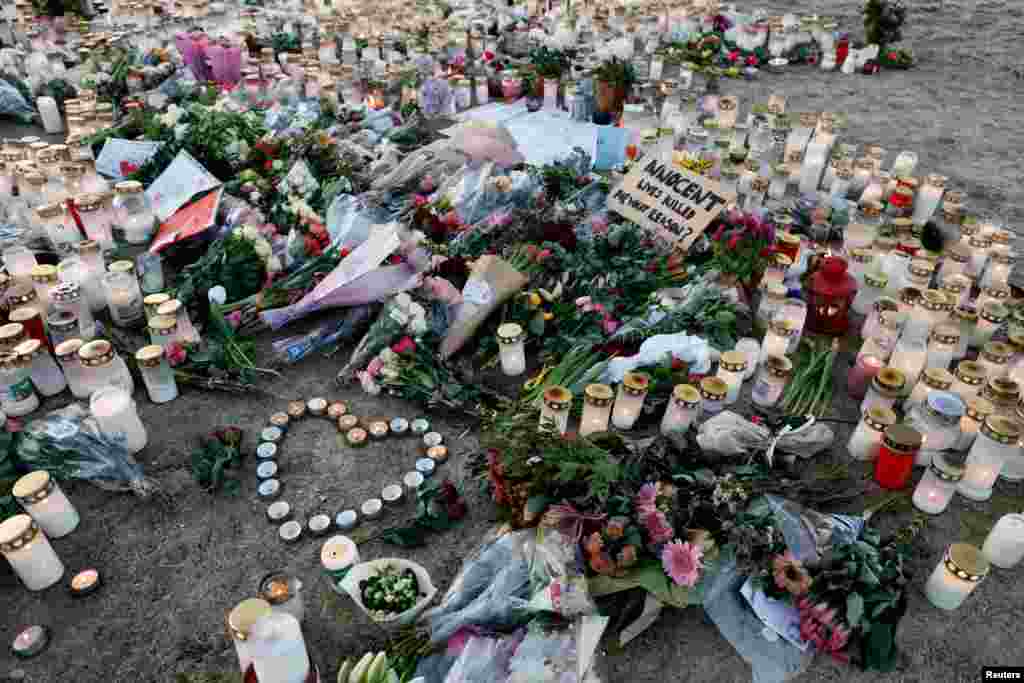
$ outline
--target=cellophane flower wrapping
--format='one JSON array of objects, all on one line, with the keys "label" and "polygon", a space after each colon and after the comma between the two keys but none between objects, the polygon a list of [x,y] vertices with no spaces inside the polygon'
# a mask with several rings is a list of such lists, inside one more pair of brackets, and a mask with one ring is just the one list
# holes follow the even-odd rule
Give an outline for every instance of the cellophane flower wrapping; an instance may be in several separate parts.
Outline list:
[{"label": "cellophane flower wrapping", "polygon": [[455,317],[441,345],[440,354],[443,359],[447,359],[459,351],[491,313],[523,288],[530,281],[527,276],[496,255],[484,255],[474,262],[469,278],[462,291],[463,301],[459,306]]},{"label": "cellophane flower wrapping", "polygon": [[127,451],[123,435],[104,434],[83,406],[73,403],[31,422],[18,438],[16,457],[25,468],[46,470],[59,479],[82,479],[107,490],[130,491],[142,497],[147,497],[158,490],[156,483],[145,476],[142,467]]},{"label": "cellophane flower wrapping", "polygon": [[385,305],[376,319],[357,346],[347,363],[339,373],[338,377],[343,379],[354,376],[357,372],[362,371],[369,362],[381,352],[407,334],[418,335],[427,332],[426,310],[405,292],[393,296]]}]

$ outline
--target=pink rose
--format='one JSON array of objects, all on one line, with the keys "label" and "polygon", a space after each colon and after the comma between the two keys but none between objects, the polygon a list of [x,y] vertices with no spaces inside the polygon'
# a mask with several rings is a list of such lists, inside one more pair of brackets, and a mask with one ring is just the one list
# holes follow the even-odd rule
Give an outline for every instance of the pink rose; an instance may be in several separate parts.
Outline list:
[{"label": "pink rose", "polygon": [[448,227],[456,227],[461,225],[461,220],[456,211],[450,210],[441,217],[441,223]]},{"label": "pink rose", "polygon": [[603,329],[606,335],[610,335],[614,334],[618,328],[620,324],[618,321],[609,318],[603,321]]},{"label": "pink rose", "polygon": [[512,217],[510,212],[506,211],[496,212],[489,217],[488,221],[491,227],[504,227],[510,223]]},{"label": "pink rose", "polygon": [[538,263],[542,262],[548,258],[552,253],[550,249],[544,249],[537,252],[536,259]]},{"label": "pink rose", "polygon": [[424,206],[429,203],[429,198],[424,195],[416,195],[414,199],[414,203],[415,207],[419,208]]},{"label": "pink rose", "polygon": [[377,377],[380,373],[384,365],[383,360],[378,356],[372,359],[367,366],[366,371],[369,374],[374,377]]},{"label": "pink rose", "polygon": [[419,188],[420,188],[420,191],[426,194],[433,192],[436,187],[436,183],[431,175],[425,175],[421,180]]},{"label": "pink rose", "polygon": [[184,347],[179,342],[175,342],[170,344],[166,347],[165,354],[171,367],[175,367],[185,362],[187,358],[187,354]]},{"label": "pink rose", "polygon": [[603,305],[599,303],[594,303],[591,310],[595,312],[603,314],[605,313],[605,309]]},{"label": "pink rose", "polygon": [[607,233],[609,228],[609,223],[607,217],[603,216],[596,216],[591,219],[591,227],[594,235],[603,235]]},{"label": "pink rose", "polygon": [[728,60],[731,62],[735,62],[739,59],[740,55],[739,50],[734,50],[728,54]]},{"label": "pink rose", "polygon": [[225,318],[226,322],[232,327],[230,328],[237,330],[241,323],[241,310],[235,310],[226,315]]},{"label": "pink rose", "polygon": [[439,301],[448,305],[456,305],[462,302],[462,295],[460,291],[446,279],[438,277],[426,277],[424,280],[424,287],[432,299]]},{"label": "pink rose", "polygon": [[405,336],[398,342],[391,347],[391,350],[395,353],[401,355],[414,352],[416,348],[416,344],[411,337]]}]

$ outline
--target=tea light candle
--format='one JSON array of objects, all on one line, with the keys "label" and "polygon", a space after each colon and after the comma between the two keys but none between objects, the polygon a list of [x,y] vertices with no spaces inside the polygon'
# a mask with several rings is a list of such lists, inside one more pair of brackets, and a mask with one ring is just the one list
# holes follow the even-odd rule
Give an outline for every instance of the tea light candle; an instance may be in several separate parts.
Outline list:
[{"label": "tea light candle", "polygon": [[272,573],[262,578],[258,585],[257,596],[270,604],[272,613],[280,613],[289,614],[299,622],[303,621],[304,613],[304,606],[301,591],[303,585],[300,579],[281,573]]},{"label": "tea light candle", "polygon": [[338,418],[337,423],[339,431],[344,434],[357,427],[359,423],[359,419],[354,415],[344,415]]},{"label": "tea light candle", "polygon": [[633,427],[641,412],[650,383],[649,377],[643,373],[627,372],[619,386],[612,414],[612,423],[617,429],[628,430]]},{"label": "tea light candle", "polygon": [[364,447],[367,443],[368,435],[365,429],[357,427],[349,430],[346,434],[346,440],[350,447],[359,448]]},{"label": "tea light candle", "polygon": [[584,394],[584,406],[579,429],[580,436],[607,431],[611,409],[613,394],[611,387],[604,384],[591,384],[586,387]]},{"label": "tea light candle", "polygon": [[1004,569],[1010,569],[1019,563],[1024,557],[1024,514],[1016,513],[1010,513],[1001,517],[988,535],[981,549],[983,554],[991,564]]},{"label": "tea light candle", "polygon": [[375,441],[380,441],[387,437],[389,431],[388,422],[382,420],[371,421],[368,427],[368,432],[371,438]]},{"label": "tea light candle", "polygon": [[228,629],[232,637],[238,658],[240,670],[244,673],[250,669],[253,659],[252,627],[257,621],[271,614],[272,609],[270,604],[261,598],[249,598],[241,602],[230,611],[227,619]]},{"label": "tea light candle", "polygon": [[265,460],[258,465],[256,473],[258,478],[261,480],[271,479],[276,477],[278,471],[278,467],[275,461],[269,460]]},{"label": "tea light candle", "polygon": [[64,573],[64,566],[37,523],[29,515],[17,514],[0,523],[0,550],[29,591],[39,591],[59,582]]},{"label": "tea light candle", "polygon": [[278,429],[285,433],[290,423],[290,418],[286,412],[278,412],[271,415],[268,420],[270,426]]},{"label": "tea light candle", "polygon": [[72,532],[80,522],[79,514],[55,481],[46,470],[36,470],[18,479],[13,486],[11,492],[13,496],[49,538],[60,538]]},{"label": "tea light candle", "polygon": [[422,442],[424,447],[428,449],[435,446],[441,445],[443,442],[443,436],[437,432],[430,432],[422,436]]},{"label": "tea light candle", "polygon": [[412,433],[417,436],[422,436],[430,431],[430,424],[428,420],[424,418],[417,418],[413,420],[411,425]]},{"label": "tea light candle", "polygon": [[877,458],[879,447],[882,441],[885,430],[896,423],[897,417],[894,411],[890,408],[882,406],[874,406],[866,412],[854,431],[848,443],[848,451],[854,459],[864,461],[873,461]]},{"label": "tea light candle", "polygon": [[573,397],[572,392],[565,387],[556,385],[547,388],[544,392],[542,402],[539,429],[552,428],[560,434],[564,435],[567,431],[569,415]]},{"label": "tea light candle", "polygon": [[348,411],[347,405],[343,402],[333,402],[328,407],[326,413],[328,418],[334,421],[346,414]]},{"label": "tea light candle", "polygon": [[965,474],[958,487],[958,493],[969,499],[979,501],[988,500],[992,494],[992,488],[1008,456],[1019,447],[1020,427],[1015,421],[1000,415],[989,415],[982,425],[972,445],[965,462]]},{"label": "tea light candle", "polygon": [[100,574],[98,570],[90,568],[79,572],[72,578],[69,584],[69,591],[73,597],[83,597],[93,594],[100,588],[102,583]]},{"label": "tea light candle", "polygon": [[340,594],[346,594],[339,585],[351,568],[360,562],[360,558],[357,546],[350,538],[342,535],[336,535],[326,540],[321,549],[321,565],[322,571],[334,591]]},{"label": "tea light candle", "polygon": [[406,418],[396,417],[391,420],[389,424],[390,431],[394,436],[401,437],[406,435],[409,430],[409,422]]},{"label": "tea light candle", "polygon": [[22,630],[16,637],[12,643],[11,650],[17,657],[26,659],[36,656],[46,649],[51,639],[50,631],[47,627],[39,625],[35,625]]},{"label": "tea light candle", "polygon": [[330,530],[331,522],[331,518],[326,514],[321,513],[311,516],[307,522],[307,530],[315,537],[321,536],[325,534]]},{"label": "tea light candle", "polygon": [[383,502],[379,499],[373,498],[364,502],[361,507],[361,512],[364,518],[371,519],[376,519],[381,514],[383,507]]},{"label": "tea light candle", "polygon": [[290,614],[272,612],[254,623],[251,631],[254,649],[253,668],[256,675],[256,680],[281,683],[305,683],[310,670],[310,662],[298,619]]},{"label": "tea light candle", "polygon": [[275,501],[268,506],[266,512],[267,518],[271,523],[280,524],[291,518],[291,509],[290,504],[285,501]]},{"label": "tea light candle", "polygon": [[278,427],[271,426],[263,429],[260,436],[261,441],[273,444],[280,442],[284,435],[284,432]]},{"label": "tea light candle", "polygon": [[273,460],[276,456],[278,452],[278,447],[275,443],[261,443],[256,450],[257,458],[261,460]]},{"label": "tea light candle", "polygon": [[943,453],[937,453],[933,455],[931,463],[915,489],[912,498],[912,502],[915,507],[925,513],[934,515],[941,514],[947,507],[957,489],[957,484],[964,476],[964,468],[949,461]]},{"label": "tea light candle", "polygon": [[498,328],[497,335],[500,352],[500,360],[503,373],[508,376],[519,376],[526,370],[525,349],[525,336],[523,328],[519,325],[514,323],[505,323]]},{"label": "tea light candle", "polygon": [[401,502],[404,496],[404,491],[402,486],[397,484],[391,484],[384,487],[382,491],[381,498],[386,505],[392,505]]},{"label": "tea light candle", "polygon": [[742,384],[747,362],[745,354],[735,351],[728,351],[721,355],[717,377],[727,384],[727,391],[724,405],[731,405],[737,400]]},{"label": "tea light candle", "polygon": [[263,499],[272,500],[278,497],[281,491],[281,484],[279,480],[275,479],[269,479],[260,483],[257,490],[259,497]]},{"label": "tea light candle", "polygon": [[358,513],[352,509],[348,509],[340,512],[335,516],[335,523],[338,527],[340,529],[348,531],[354,528],[358,525]]},{"label": "tea light candle", "polygon": [[747,365],[743,377],[744,382],[750,380],[754,375],[757,369],[761,351],[761,345],[756,339],[750,338],[743,338],[738,341],[735,347],[736,351],[744,353],[747,359]]},{"label": "tea light candle", "polygon": [[328,402],[325,398],[319,397],[315,397],[307,400],[307,410],[310,415],[317,417],[321,417],[326,415],[328,407]]},{"label": "tea light candle", "polygon": [[306,402],[299,400],[289,402],[289,403],[286,411],[291,419],[295,420],[303,418],[306,414],[307,408]]},{"label": "tea light candle", "polygon": [[428,477],[432,475],[436,468],[436,464],[434,460],[430,458],[421,458],[416,461],[416,470],[421,473],[424,477]]},{"label": "tea light candle", "polygon": [[449,457],[448,447],[439,444],[426,449],[426,453],[427,457],[437,463],[444,463]]},{"label": "tea light candle", "polygon": [[418,496],[419,487],[424,483],[424,475],[418,471],[409,471],[403,477],[403,484],[407,493],[414,498]]},{"label": "tea light candle", "polygon": [[925,585],[925,595],[934,606],[944,610],[956,610],[988,573],[990,568],[989,562],[978,548],[965,543],[957,543],[949,546],[942,559]]},{"label": "tea light candle", "polygon": [[295,520],[289,520],[280,526],[279,531],[279,536],[285,543],[292,543],[298,541],[302,534],[303,528],[301,524]]}]

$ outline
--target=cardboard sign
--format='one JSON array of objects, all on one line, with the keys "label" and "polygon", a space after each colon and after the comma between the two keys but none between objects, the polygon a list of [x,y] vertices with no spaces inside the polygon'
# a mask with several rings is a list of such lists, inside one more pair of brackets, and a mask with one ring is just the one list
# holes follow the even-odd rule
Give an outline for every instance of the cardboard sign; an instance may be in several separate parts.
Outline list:
[{"label": "cardboard sign", "polygon": [[608,207],[639,225],[654,236],[686,252],[722,209],[735,201],[735,193],[724,193],[717,182],[695,174],[679,166],[655,158],[640,162],[627,174],[622,183],[609,194]]},{"label": "cardboard sign", "polygon": [[150,141],[135,141],[116,138],[109,138],[105,143],[95,163],[97,172],[114,179],[122,179],[142,166],[157,152],[163,143]]},{"label": "cardboard sign", "polygon": [[150,186],[146,191],[147,196],[152,204],[154,213],[162,220],[166,220],[198,193],[212,189],[222,184],[219,180],[210,173],[186,151],[182,150],[165,170]]},{"label": "cardboard sign", "polygon": [[214,224],[224,188],[220,187],[202,198],[180,209],[165,222],[160,227],[149,249],[150,253],[156,253],[169,245],[200,233],[206,230]]},{"label": "cardboard sign", "polygon": [[786,109],[786,100],[784,96],[774,94],[769,96],[767,107],[769,113],[774,114],[784,114]]}]

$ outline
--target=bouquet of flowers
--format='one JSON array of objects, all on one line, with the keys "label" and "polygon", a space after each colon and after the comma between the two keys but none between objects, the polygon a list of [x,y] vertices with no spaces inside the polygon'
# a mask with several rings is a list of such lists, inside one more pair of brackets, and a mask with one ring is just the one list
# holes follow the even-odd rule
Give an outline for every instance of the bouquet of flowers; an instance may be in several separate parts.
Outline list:
[{"label": "bouquet of flowers", "polygon": [[758,286],[772,254],[775,237],[775,226],[753,214],[746,214],[735,210],[729,212],[719,223],[711,235],[713,246],[713,256],[708,266],[720,273],[720,283],[729,286],[740,286],[744,302],[749,303],[753,292]]},{"label": "bouquet of flowers", "polygon": [[[386,361],[377,356],[405,335],[417,336],[424,334],[428,328],[425,309],[404,292],[394,296],[385,306],[353,352],[349,361],[338,375],[339,379],[346,378],[355,373],[366,391],[372,394],[379,393],[379,388],[374,380],[383,368]],[[372,370],[367,364],[374,361]],[[363,371],[356,370],[365,366]]]},{"label": "bouquet of flowers", "polygon": [[425,404],[429,407],[440,405],[453,410],[468,410],[472,415],[479,408],[481,393],[478,387],[466,384],[450,369],[436,358],[436,344],[429,344],[423,339],[416,341],[409,337],[404,337],[395,344],[383,350],[368,366],[366,371],[373,379],[359,375],[365,389],[372,393],[374,380],[390,394]]}]

